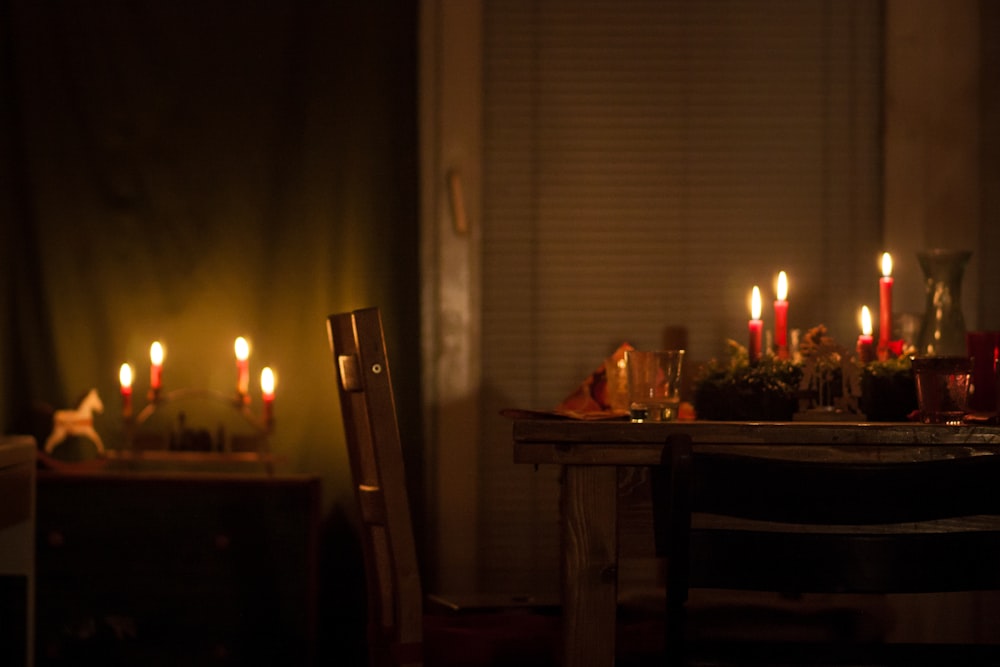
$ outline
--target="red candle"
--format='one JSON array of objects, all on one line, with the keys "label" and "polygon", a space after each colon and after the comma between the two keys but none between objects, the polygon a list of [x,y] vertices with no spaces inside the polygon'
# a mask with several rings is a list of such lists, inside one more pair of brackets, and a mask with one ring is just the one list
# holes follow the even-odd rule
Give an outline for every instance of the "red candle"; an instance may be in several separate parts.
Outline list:
[{"label": "red candle", "polygon": [[261,371],[260,383],[261,387],[264,411],[264,419],[266,424],[270,424],[273,419],[273,406],[275,395],[275,386],[276,382],[274,373],[270,367],[266,367]]},{"label": "red candle", "polygon": [[787,277],[785,271],[780,271],[777,280],[777,287],[776,294],[777,298],[774,303],[775,321],[775,344],[777,348],[777,354],[780,359],[788,359],[787,332],[787,317],[788,309],[787,294],[788,290]]},{"label": "red candle", "polygon": [[162,380],[162,366],[165,354],[162,346],[159,341],[155,341],[150,348],[151,371],[150,374],[150,388],[155,392],[161,388]]},{"label": "red candle", "polygon": [[238,377],[237,384],[237,390],[239,395],[245,397],[248,395],[249,387],[249,345],[244,337],[238,337],[235,342],[234,348],[236,357]]},{"label": "red candle", "polygon": [[881,360],[888,358],[889,345],[892,334],[892,292],[893,280],[891,276],[892,262],[890,254],[886,252],[882,256],[882,277],[880,281],[880,317],[878,351],[878,355]]},{"label": "red candle", "polygon": [[120,368],[119,376],[120,384],[120,390],[122,401],[123,416],[127,418],[131,416],[132,412],[132,387],[133,375],[131,366],[127,363],[123,363]]},{"label": "red candle", "polygon": [[861,312],[861,322],[862,332],[859,336],[857,344],[857,351],[860,362],[867,364],[875,359],[875,353],[873,344],[872,323],[870,312],[867,306],[863,306]]},{"label": "red candle", "polygon": [[749,322],[749,344],[748,351],[750,363],[754,363],[760,359],[761,353],[763,324],[760,318],[762,309],[760,291],[758,286],[754,286],[752,291],[751,302],[751,318]]}]

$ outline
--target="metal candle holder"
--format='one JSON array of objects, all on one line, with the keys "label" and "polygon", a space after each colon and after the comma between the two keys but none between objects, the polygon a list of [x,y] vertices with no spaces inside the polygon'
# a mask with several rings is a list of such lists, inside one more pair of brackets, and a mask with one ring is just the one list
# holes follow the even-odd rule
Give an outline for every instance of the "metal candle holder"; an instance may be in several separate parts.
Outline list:
[{"label": "metal candle holder", "polygon": [[[183,412],[179,413],[181,441],[171,442],[167,448],[174,450],[191,451],[248,451],[247,442],[255,444],[253,449],[262,454],[268,452],[268,439],[274,428],[273,407],[271,400],[265,400],[262,413],[258,415],[251,410],[249,395],[241,392],[231,395],[204,389],[179,389],[164,393],[158,388],[149,390],[147,404],[134,416],[130,400],[123,407],[123,415],[127,448],[134,451],[144,440],[138,436],[139,430],[156,412],[167,405],[194,399],[207,400],[234,410],[253,431],[251,436],[230,436],[230,447],[225,446],[225,434],[221,427],[217,430],[214,442],[210,440],[208,446],[191,446],[191,442],[203,442],[203,437],[195,437],[207,432],[187,429]],[[184,443],[185,436],[191,436],[190,442]]]}]

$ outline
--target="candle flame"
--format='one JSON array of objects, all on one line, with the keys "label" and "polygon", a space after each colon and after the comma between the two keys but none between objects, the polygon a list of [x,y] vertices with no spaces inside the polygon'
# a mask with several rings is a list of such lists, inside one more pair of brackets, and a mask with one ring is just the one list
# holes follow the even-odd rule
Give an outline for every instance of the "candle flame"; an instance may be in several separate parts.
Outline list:
[{"label": "candle flame", "polygon": [[119,375],[120,384],[122,388],[130,388],[133,381],[133,375],[131,366],[127,363],[123,363],[120,368]]},{"label": "candle flame", "polygon": [[867,306],[863,306],[861,310],[861,326],[863,335],[870,336],[873,330],[872,320],[869,308]]},{"label": "candle flame", "polygon": [[777,280],[777,289],[776,291],[778,300],[783,301],[787,299],[788,287],[787,277],[785,271],[780,271]]},{"label": "candle flame", "polygon": [[890,277],[892,272],[892,260],[890,254],[886,251],[882,256],[881,260],[882,272],[883,277]]},{"label": "candle flame", "polygon": [[751,303],[751,316],[753,320],[760,320],[762,308],[761,297],[759,287],[755,285],[752,290]]},{"label": "candle flame", "polygon": [[246,361],[249,356],[249,345],[244,337],[241,336],[236,338],[234,347],[236,358],[240,361]]},{"label": "candle flame", "polygon": [[158,366],[162,364],[165,356],[164,348],[158,340],[152,343],[150,350],[150,359],[152,364]]},{"label": "candle flame", "polygon": [[270,367],[266,367],[262,369],[260,378],[261,390],[265,396],[273,395],[275,389],[276,379],[274,373]]}]

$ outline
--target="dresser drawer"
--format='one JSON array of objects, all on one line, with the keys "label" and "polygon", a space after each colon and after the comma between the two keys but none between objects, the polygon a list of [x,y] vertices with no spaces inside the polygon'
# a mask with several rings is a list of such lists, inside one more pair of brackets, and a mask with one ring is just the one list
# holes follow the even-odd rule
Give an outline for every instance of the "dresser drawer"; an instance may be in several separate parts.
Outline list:
[{"label": "dresser drawer", "polygon": [[101,650],[146,650],[184,652],[228,660],[240,655],[309,655],[315,640],[317,546],[319,518],[319,478],[311,476],[279,477],[228,475],[151,475],[131,474],[41,475],[38,484],[37,577],[38,638],[42,654],[67,658],[81,639],[72,629],[111,626],[110,632],[129,635],[121,647],[112,642]]}]

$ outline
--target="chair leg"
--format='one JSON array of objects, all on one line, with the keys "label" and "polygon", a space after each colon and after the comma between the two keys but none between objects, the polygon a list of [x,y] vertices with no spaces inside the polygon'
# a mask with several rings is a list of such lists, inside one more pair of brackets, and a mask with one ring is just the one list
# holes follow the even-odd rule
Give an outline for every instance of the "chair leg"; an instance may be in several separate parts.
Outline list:
[{"label": "chair leg", "polygon": [[667,523],[668,536],[667,545],[666,639],[667,665],[684,665],[686,656],[685,643],[685,621],[689,582],[689,560],[691,516],[691,480],[692,448],[690,436],[672,436],[668,438],[665,457],[669,456],[670,476],[668,518]]},{"label": "chair leg", "polygon": [[685,641],[685,611],[683,603],[679,604],[668,604],[666,616],[665,655],[667,667],[683,667],[687,661],[687,653]]}]

